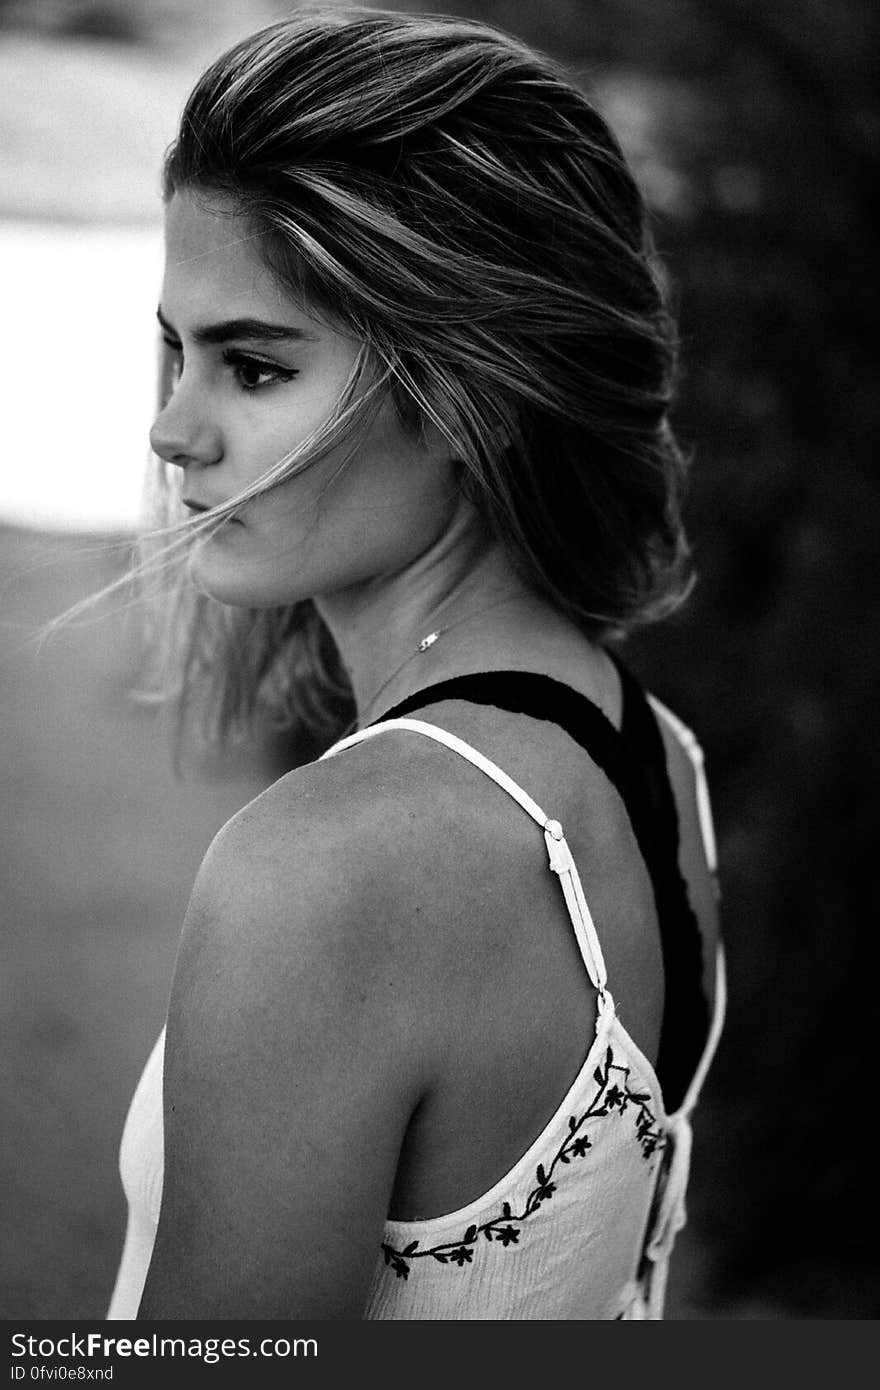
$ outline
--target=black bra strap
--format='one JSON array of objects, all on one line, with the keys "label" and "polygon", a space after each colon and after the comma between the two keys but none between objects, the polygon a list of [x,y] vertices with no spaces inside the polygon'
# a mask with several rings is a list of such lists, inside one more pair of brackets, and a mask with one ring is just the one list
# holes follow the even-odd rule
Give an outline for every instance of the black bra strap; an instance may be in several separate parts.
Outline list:
[{"label": "black bra strap", "polygon": [[446,680],[419,691],[402,701],[373,722],[378,723],[405,716],[426,705],[448,700],[461,700],[500,708],[559,725],[585,749],[617,789],[629,809],[630,800],[636,795],[633,783],[633,769],[621,736],[597,705],[565,684],[537,673],[504,670],[466,675]]},{"label": "black bra strap", "polygon": [[699,1062],[710,1026],[708,1002],[703,987],[703,940],[679,863],[680,834],[677,806],[669,775],[663,739],[658,722],[640,685],[620,660],[612,655],[621,678],[624,695],[621,737],[641,768],[654,831],[650,857],[645,856],[654,888],[660,926],[665,980],[665,1003],[657,1066],[658,1078],[669,1077],[664,1093],[668,1103],[680,1104]]},{"label": "black bra strap", "polygon": [[576,741],[608,777],[623,801],[653,885],[661,937],[666,993],[657,1067],[667,1111],[679,1106],[701,1057],[709,1027],[708,1006],[702,987],[702,939],[678,863],[679,826],[675,799],[669,779],[662,736],[642,688],[616,656],[624,694],[622,727],[619,733],[595,703],[566,685],[542,674],[505,670],[455,677],[417,692],[387,711],[375,723],[402,717],[429,704],[456,699],[501,708],[558,725]]}]

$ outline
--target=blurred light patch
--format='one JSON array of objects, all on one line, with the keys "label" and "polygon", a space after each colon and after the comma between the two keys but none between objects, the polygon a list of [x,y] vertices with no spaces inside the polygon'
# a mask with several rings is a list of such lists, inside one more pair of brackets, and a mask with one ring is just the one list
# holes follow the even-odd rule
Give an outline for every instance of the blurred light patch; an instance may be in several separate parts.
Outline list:
[{"label": "blurred light patch", "polygon": [[176,121],[195,73],[188,64],[171,62],[139,49],[118,48],[112,44],[4,34],[0,38],[0,211],[4,217],[155,225],[161,221],[160,172],[163,149],[174,136]]},{"label": "blurred light patch", "polygon": [[633,71],[620,69],[592,82],[591,87],[604,114],[618,138],[647,203],[655,212],[679,218],[688,218],[694,213],[694,199],[691,181],[682,169],[673,166],[668,128],[696,107],[695,94],[682,84],[676,84]]},{"label": "blurred light patch", "polygon": [[136,524],[148,451],[148,432],[154,411],[157,361],[155,312],[162,272],[162,243],[160,229],[16,222],[0,226],[0,298],[4,311],[4,330],[0,338],[0,372],[4,385],[0,471],[0,520],[42,529],[99,532],[130,531]]}]

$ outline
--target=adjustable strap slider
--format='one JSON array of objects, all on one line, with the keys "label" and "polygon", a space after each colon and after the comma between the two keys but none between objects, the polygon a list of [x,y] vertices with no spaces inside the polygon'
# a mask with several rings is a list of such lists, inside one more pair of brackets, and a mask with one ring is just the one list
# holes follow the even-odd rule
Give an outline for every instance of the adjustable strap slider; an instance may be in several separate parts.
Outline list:
[{"label": "adjustable strap slider", "polygon": [[550,821],[545,824],[544,836],[549,858],[549,866],[552,871],[560,875],[568,873],[573,869],[573,862],[568,845],[563,836],[561,826],[558,821]]}]

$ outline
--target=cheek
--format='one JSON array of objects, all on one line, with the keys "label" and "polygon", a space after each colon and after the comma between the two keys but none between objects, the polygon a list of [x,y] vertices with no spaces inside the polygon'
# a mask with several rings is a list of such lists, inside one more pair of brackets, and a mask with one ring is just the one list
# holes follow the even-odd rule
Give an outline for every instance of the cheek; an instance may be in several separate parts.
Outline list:
[{"label": "cheek", "polygon": [[400,552],[423,550],[445,526],[458,498],[453,468],[442,449],[428,449],[404,433],[395,417],[377,421],[342,473],[327,489],[321,504],[328,522],[334,514],[350,534],[354,544],[381,546]]},{"label": "cheek", "polygon": [[405,431],[393,402],[387,400],[355,455],[359,478],[366,499],[372,499],[379,505],[394,506],[416,515],[424,509],[429,521],[432,510],[438,507],[442,510],[452,499],[456,490],[453,466],[449,458],[449,448],[439,435],[433,435],[426,441],[414,432]]},{"label": "cheek", "polygon": [[[290,602],[327,593],[405,568],[436,541],[451,520],[459,497],[454,473],[442,442],[428,447],[403,431],[392,405],[384,408],[355,449],[342,448],[250,504],[243,511],[244,528],[207,547],[194,568],[193,578],[221,600],[261,605]],[[250,459],[257,475],[279,459],[296,440],[274,431],[250,442]]]}]

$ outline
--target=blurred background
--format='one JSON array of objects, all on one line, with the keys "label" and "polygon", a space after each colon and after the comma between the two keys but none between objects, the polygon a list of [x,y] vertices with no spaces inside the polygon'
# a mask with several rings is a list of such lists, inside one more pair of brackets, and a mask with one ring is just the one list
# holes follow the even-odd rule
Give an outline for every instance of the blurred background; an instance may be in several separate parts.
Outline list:
[{"label": "blurred background", "polygon": [[[869,1146],[877,904],[875,789],[880,771],[876,713],[880,701],[876,348],[880,317],[876,249],[880,103],[872,79],[880,49],[880,10],[867,0],[471,0],[384,8],[441,9],[493,22],[565,60],[594,92],[641,178],[676,293],[685,351],[677,427],[694,454],[688,514],[700,581],[685,612],[628,644],[630,664],[699,733],[706,752],[719,838],[731,996],[726,1033],[699,1112],[688,1221],[677,1255],[668,1308],[670,1318],[866,1318],[880,1313],[880,1282],[873,1238],[874,1155]],[[38,652],[32,634],[44,622],[121,571],[136,518],[155,383],[154,312],[161,268],[158,166],[188,88],[206,62],[235,38],[296,6],[239,0],[0,0],[0,281],[4,446],[0,455],[0,951],[0,1187],[7,1210],[0,1259],[0,1318],[88,1319],[104,1315],[121,1246],[125,1212],[115,1158],[127,1102],[162,1020],[179,927],[197,865],[219,825],[279,772],[277,749],[254,746],[174,781],[163,731],[127,694],[135,655],[130,623],[119,613],[67,631]]]}]

